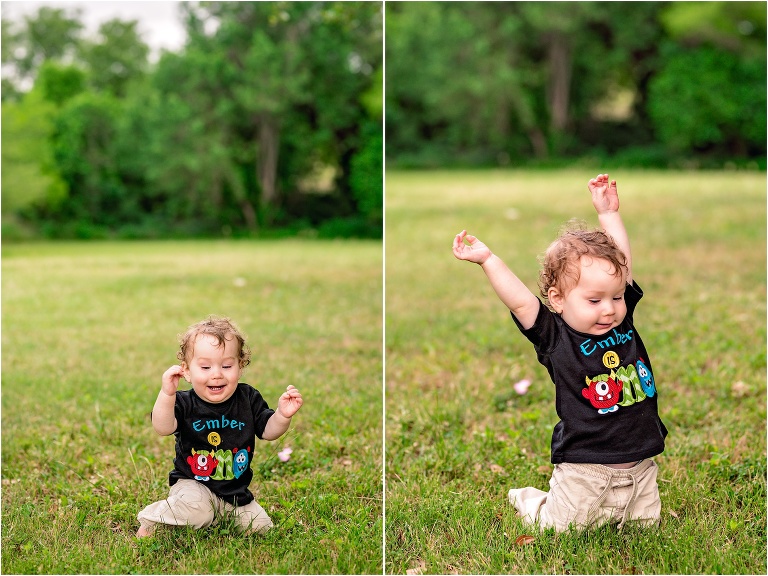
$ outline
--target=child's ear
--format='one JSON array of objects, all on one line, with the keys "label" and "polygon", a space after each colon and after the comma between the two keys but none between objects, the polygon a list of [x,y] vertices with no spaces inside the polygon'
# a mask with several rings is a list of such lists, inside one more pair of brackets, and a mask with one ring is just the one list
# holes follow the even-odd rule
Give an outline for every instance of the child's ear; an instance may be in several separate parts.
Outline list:
[{"label": "child's ear", "polygon": [[183,376],[185,380],[189,383],[191,382],[190,377],[190,373],[189,368],[186,362],[182,361],[181,366],[183,372]]},{"label": "child's ear", "polygon": [[553,309],[559,314],[562,314],[563,310],[563,296],[556,287],[550,287],[547,292],[548,300]]}]

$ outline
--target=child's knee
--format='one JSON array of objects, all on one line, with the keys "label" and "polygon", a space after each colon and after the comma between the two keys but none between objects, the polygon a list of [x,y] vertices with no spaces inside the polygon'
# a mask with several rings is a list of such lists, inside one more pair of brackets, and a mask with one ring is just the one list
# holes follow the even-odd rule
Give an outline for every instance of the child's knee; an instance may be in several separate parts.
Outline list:
[{"label": "child's knee", "polygon": [[213,503],[209,500],[192,498],[190,500],[187,494],[178,498],[175,502],[173,508],[176,513],[180,515],[182,520],[184,520],[183,524],[191,526],[197,529],[207,527],[211,525],[215,518],[215,509]]}]

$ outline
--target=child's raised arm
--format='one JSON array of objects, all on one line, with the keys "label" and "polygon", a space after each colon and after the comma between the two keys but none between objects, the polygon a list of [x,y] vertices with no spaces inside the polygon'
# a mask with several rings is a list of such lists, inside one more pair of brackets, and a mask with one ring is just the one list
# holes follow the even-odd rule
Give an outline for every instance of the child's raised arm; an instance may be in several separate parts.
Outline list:
[{"label": "child's raised arm", "polygon": [[175,408],[176,394],[183,371],[182,367],[178,365],[171,366],[163,375],[161,391],[159,393],[152,412],[152,421],[153,427],[158,434],[165,436],[172,434],[176,431],[177,423],[175,416]]},{"label": "child's raised arm", "polygon": [[[455,236],[453,244],[453,253],[457,259],[477,263],[482,267],[491,285],[499,298],[510,309],[525,330],[533,326],[539,311],[540,303],[538,299],[525,285],[506,265],[500,258],[493,254],[485,244],[475,237],[467,234],[466,230]],[[470,245],[464,243],[465,238]]]},{"label": "child's raised arm", "polygon": [[610,181],[608,174],[600,174],[588,182],[588,187],[591,193],[593,205],[597,213],[600,225],[614,240],[626,257],[628,272],[626,282],[632,284],[631,252],[629,238],[619,212],[619,199],[615,180]]}]

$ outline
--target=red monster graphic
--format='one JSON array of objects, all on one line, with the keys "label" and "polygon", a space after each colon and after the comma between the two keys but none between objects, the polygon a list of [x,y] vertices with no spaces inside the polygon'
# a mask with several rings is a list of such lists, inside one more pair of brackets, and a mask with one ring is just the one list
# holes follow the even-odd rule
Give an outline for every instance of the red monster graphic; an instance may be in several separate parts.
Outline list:
[{"label": "red monster graphic", "polygon": [[215,469],[219,461],[212,455],[207,455],[200,453],[196,453],[193,449],[193,456],[190,456],[186,459],[189,465],[195,475],[195,479],[203,481],[207,481]]},{"label": "red monster graphic", "polygon": [[590,382],[588,388],[582,389],[582,395],[589,400],[592,405],[597,408],[599,413],[603,414],[614,411],[618,409],[619,394],[623,388],[622,384],[616,382],[612,377],[605,381],[594,381]]}]

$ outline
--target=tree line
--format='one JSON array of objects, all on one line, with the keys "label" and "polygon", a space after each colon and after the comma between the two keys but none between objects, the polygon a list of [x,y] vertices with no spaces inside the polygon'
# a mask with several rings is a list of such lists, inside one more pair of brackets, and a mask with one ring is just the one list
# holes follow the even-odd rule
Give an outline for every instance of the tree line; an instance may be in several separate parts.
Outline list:
[{"label": "tree line", "polygon": [[758,2],[395,2],[386,4],[386,77],[385,117],[387,165],[404,167],[549,165],[577,161],[656,167],[712,167],[737,166],[765,168],[766,140],[766,3]]},{"label": "tree line", "polygon": [[186,44],[178,51],[164,51],[154,63],[134,21],[111,20],[101,25],[95,38],[86,38],[80,14],[46,6],[19,22],[2,20],[2,185],[3,237],[37,236],[78,238],[249,235],[304,233],[332,236],[380,237],[382,228],[383,15],[380,2],[183,2],[178,5],[186,33]]},{"label": "tree line", "polygon": [[766,3],[750,2],[271,2],[180,2],[178,10],[187,35],[184,47],[152,59],[134,21],[111,20],[102,24],[95,37],[86,37],[80,13],[45,6],[21,21],[2,20],[2,237],[143,237],[293,234],[381,237],[383,217],[383,149],[389,167],[502,166],[548,166],[575,162],[653,167],[766,167]]}]

